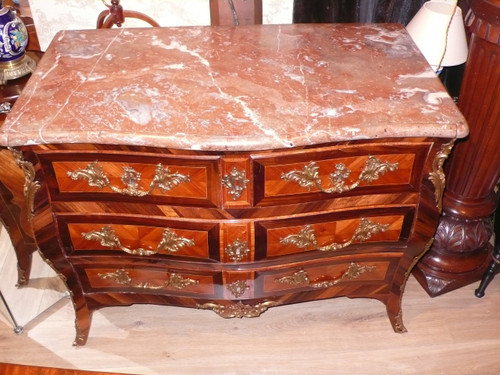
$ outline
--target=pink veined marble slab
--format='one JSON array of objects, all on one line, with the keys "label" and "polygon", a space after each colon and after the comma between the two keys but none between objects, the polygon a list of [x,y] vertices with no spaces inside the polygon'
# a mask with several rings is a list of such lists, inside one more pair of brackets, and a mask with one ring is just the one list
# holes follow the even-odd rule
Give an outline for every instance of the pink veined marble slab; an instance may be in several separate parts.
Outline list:
[{"label": "pink veined marble slab", "polygon": [[197,150],[233,151],[283,148],[357,139],[431,136],[458,139],[467,135],[467,124],[440,82],[419,52],[402,26],[394,24],[332,24],[326,25],[298,24],[294,25],[262,25],[239,27],[196,27],[63,31],[56,36],[0,131],[0,144],[6,146],[54,143],[94,143],[144,145]]}]

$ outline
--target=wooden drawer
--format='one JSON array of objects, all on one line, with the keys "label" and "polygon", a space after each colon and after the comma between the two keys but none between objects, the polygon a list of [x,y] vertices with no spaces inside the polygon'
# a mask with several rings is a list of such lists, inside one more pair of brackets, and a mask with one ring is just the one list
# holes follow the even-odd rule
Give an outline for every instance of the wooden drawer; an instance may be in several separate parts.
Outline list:
[{"label": "wooden drawer", "polygon": [[219,225],[215,223],[206,223],[178,221],[154,221],[146,226],[139,218],[125,217],[87,216],[69,215],[58,215],[57,220],[64,243],[69,245],[65,250],[68,255],[72,256],[126,254],[142,257],[156,256],[195,259],[203,261],[213,260],[218,261],[220,256],[218,251],[219,233]]},{"label": "wooden drawer", "polygon": [[75,267],[80,275],[84,290],[89,293],[94,292],[124,292],[146,294],[151,293],[167,295],[172,295],[195,296],[206,298],[210,298],[217,297],[218,293],[217,289],[221,282],[221,277],[220,273],[198,273],[189,271],[164,268],[133,265],[115,265],[108,264],[104,265],[89,265],[84,267],[78,266]]},{"label": "wooden drawer", "polygon": [[65,152],[50,153],[42,152],[38,156],[47,179],[50,195],[53,200],[90,200],[140,202],[150,202],[162,204],[173,204],[194,205],[208,207],[216,207],[220,204],[219,171],[219,157],[203,156],[184,156],[117,152],[80,151],[72,154]]},{"label": "wooden drawer", "polygon": [[62,241],[69,245],[64,249],[69,256],[127,254],[142,257],[158,256],[201,261],[213,261],[225,263],[244,263],[314,251],[327,252],[331,253],[350,250],[354,245],[358,251],[373,244],[396,247],[404,245],[409,236],[414,216],[414,206],[358,211],[334,212],[280,220],[236,221],[229,223],[219,223],[198,221],[150,219],[147,225],[135,216],[57,214],[57,221]]},{"label": "wooden drawer", "polygon": [[366,259],[347,260],[334,263],[319,263],[312,265],[307,265],[273,271],[258,273],[255,285],[256,291],[260,297],[265,297],[303,291],[309,291],[344,286],[351,284],[366,285],[370,283],[388,284],[386,280],[396,266],[399,259],[395,256],[391,256],[393,257]]},{"label": "wooden drawer", "polygon": [[414,215],[414,208],[410,206],[393,208],[389,210],[373,210],[320,214],[308,217],[269,221],[260,221],[255,224],[256,242],[256,260],[277,257],[318,250],[325,252],[337,252],[355,245],[361,251],[363,245],[368,245],[376,243],[380,245],[403,245],[409,237]]},{"label": "wooden drawer", "polygon": [[297,203],[315,200],[331,199],[339,196],[365,194],[376,192],[381,193],[404,191],[416,191],[419,187],[420,176],[428,149],[427,143],[420,146],[395,145],[390,147],[371,145],[324,148],[313,152],[305,150],[269,156],[253,155],[254,185],[254,204],[258,206]]}]

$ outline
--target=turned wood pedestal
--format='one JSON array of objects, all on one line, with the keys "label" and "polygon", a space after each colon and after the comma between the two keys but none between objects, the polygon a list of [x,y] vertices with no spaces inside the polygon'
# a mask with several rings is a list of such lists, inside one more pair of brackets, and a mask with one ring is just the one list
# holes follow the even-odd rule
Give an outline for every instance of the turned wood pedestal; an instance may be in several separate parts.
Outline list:
[{"label": "turned wood pedestal", "polygon": [[466,21],[471,32],[470,50],[459,102],[459,107],[466,118],[470,127],[469,137],[457,143],[446,169],[448,178],[443,203],[443,213],[431,249],[414,270],[414,275],[431,296],[439,295],[479,280],[490,262],[491,245],[489,241],[493,232],[492,215],[495,210],[498,198],[495,189],[500,177],[500,0],[473,0],[471,4],[471,10]]}]

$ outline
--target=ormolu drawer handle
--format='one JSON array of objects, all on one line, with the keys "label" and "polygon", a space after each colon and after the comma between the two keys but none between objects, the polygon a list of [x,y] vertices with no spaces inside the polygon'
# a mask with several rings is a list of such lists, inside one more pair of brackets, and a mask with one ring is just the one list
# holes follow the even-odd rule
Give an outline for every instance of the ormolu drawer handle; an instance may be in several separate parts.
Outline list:
[{"label": "ormolu drawer handle", "polygon": [[314,230],[310,225],[307,225],[296,234],[289,235],[280,239],[280,243],[284,245],[292,244],[300,248],[305,248],[310,247],[322,251],[330,251],[339,250],[348,246],[355,242],[362,242],[371,238],[375,234],[379,232],[384,232],[389,228],[389,224],[383,224],[375,223],[366,218],[362,218],[360,223],[350,240],[343,243],[334,243],[318,247],[318,246]]},{"label": "ormolu drawer handle", "polygon": [[232,244],[228,244],[225,249],[225,252],[231,260],[232,260],[236,263],[240,261],[245,258],[250,251],[248,247],[248,243],[245,241],[241,241],[238,237]]},{"label": "ormolu drawer handle", "polygon": [[366,162],[365,166],[355,182],[350,185],[346,185],[345,181],[349,176],[351,172],[344,163],[339,163],[335,165],[335,171],[329,175],[330,182],[333,186],[325,189],[319,176],[319,168],[315,162],[311,162],[301,170],[294,170],[287,173],[282,173],[281,178],[286,181],[295,181],[302,187],[306,188],[310,191],[314,186],[324,193],[341,193],[353,190],[363,182],[370,183],[378,179],[387,171],[395,171],[398,167],[398,163],[383,162],[374,156],[370,156]]},{"label": "ormolu drawer handle", "polygon": [[306,271],[302,270],[296,272],[290,276],[286,276],[279,278],[275,279],[275,282],[281,284],[287,284],[293,286],[298,286],[303,284],[310,287],[315,288],[325,288],[333,286],[338,284],[343,281],[357,279],[363,274],[367,272],[373,272],[376,268],[376,266],[361,266],[356,263],[352,262],[348,268],[339,278],[331,280],[324,280],[329,278],[329,276],[322,276],[317,279],[324,281],[312,282],[309,277]]},{"label": "ormolu drawer handle", "polygon": [[113,248],[118,248],[127,253],[132,255],[149,256],[158,253],[163,250],[169,253],[174,253],[184,246],[192,246],[195,244],[194,240],[181,237],[178,236],[168,228],[165,228],[163,232],[162,238],[155,250],[147,250],[142,248],[134,249],[130,249],[122,245],[120,240],[115,233],[111,226],[106,226],[97,231],[92,231],[85,233],[80,233],[85,240],[94,241],[99,241],[102,246]]},{"label": "ormolu drawer handle", "polygon": [[229,175],[225,175],[222,179],[222,184],[228,189],[228,193],[233,196],[233,200],[238,199],[246,188],[248,183],[251,181],[246,178],[246,171],[239,171],[235,166],[231,171]]},{"label": "ormolu drawer handle", "polygon": [[169,286],[179,290],[183,289],[189,286],[199,284],[199,281],[187,278],[183,278],[181,275],[174,273],[170,273],[169,278],[163,283],[159,285],[152,283],[148,282],[134,283],[128,272],[124,269],[120,269],[113,272],[103,273],[98,273],[98,277],[103,280],[111,279],[115,282],[121,285],[124,285],[135,288],[157,290],[165,288]]},{"label": "ormolu drawer handle", "polygon": [[120,188],[111,184],[108,178],[97,161],[87,164],[86,168],[77,170],[72,172],[68,170],[67,175],[74,180],[87,180],[89,185],[100,188],[107,187],[119,194],[137,197],[141,197],[149,195],[158,187],[163,193],[172,189],[181,183],[190,181],[190,177],[177,173],[172,173],[168,168],[164,168],[161,164],[157,164],[154,177],[151,182],[147,191],[141,190],[138,183],[141,179],[141,173],[136,171],[130,167],[123,167],[124,171],[121,177],[121,181],[127,186],[124,188]]},{"label": "ormolu drawer handle", "polygon": [[250,287],[245,281],[241,280],[230,283],[231,284],[227,285],[227,289],[237,298],[241,297]]}]

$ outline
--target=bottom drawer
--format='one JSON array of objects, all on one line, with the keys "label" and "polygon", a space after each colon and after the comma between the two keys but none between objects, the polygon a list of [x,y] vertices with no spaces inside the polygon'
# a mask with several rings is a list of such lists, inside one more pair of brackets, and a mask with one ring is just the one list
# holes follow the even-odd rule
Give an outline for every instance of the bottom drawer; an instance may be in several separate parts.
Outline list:
[{"label": "bottom drawer", "polygon": [[256,286],[259,296],[264,297],[302,291],[308,291],[355,283],[362,285],[369,283],[385,283],[389,275],[391,275],[397,264],[398,258],[393,259],[348,261],[334,264],[325,264],[307,265],[290,269],[276,271],[264,272],[257,276],[258,282]]},{"label": "bottom drawer", "polygon": [[98,264],[76,265],[85,293],[131,293],[173,295],[200,298],[250,299],[277,296],[355,284],[363,285],[376,283],[387,284],[397,265],[400,258],[391,254],[390,259],[386,256],[382,259],[377,257],[353,259],[337,260],[328,262],[322,261],[285,268],[240,271],[234,270],[206,271],[199,272],[186,269],[180,270],[145,265],[121,264]]},{"label": "bottom drawer", "polygon": [[142,266],[136,266],[130,267],[125,265],[111,266],[95,266],[83,268],[77,272],[82,278],[82,282],[85,292],[89,293],[96,292],[115,292],[154,293],[190,296],[208,297],[212,298],[217,296],[217,285],[221,285],[221,277],[220,273],[203,274],[169,269],[165,269]]}]

